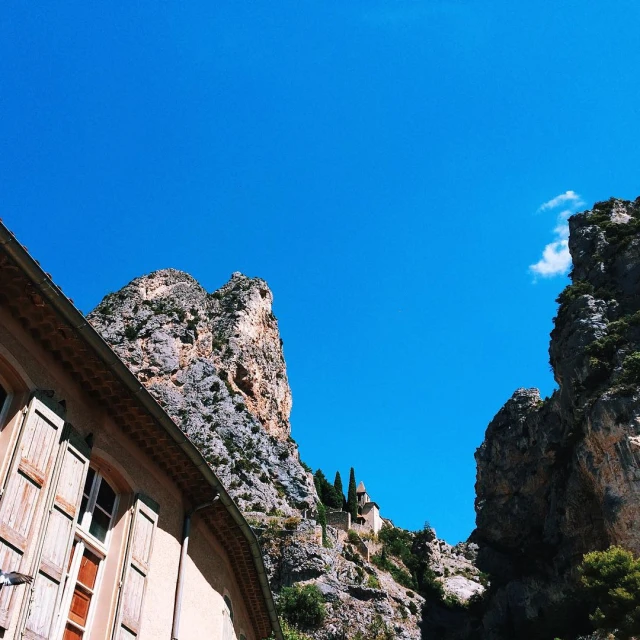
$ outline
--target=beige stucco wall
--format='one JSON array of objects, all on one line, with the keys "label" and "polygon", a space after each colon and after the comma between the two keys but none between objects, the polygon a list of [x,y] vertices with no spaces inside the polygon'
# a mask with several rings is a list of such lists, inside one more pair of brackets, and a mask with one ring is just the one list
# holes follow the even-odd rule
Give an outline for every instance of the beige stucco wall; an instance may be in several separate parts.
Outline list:
[{"label": "beige stucco wall", "polygon": [[378,507],[372,503],[368,503],[363,510],[363,515],[365,519],[367,527],[375,533],[377,534],[382,527],[382,519]]},{"label": "beige stucco wall", "polygon": [[[84,436],[94,433],[92,463],[96,460],[101,471],[121,492],[116,522],[110,536],[109,549],[99,594],[98,605],[92,626],[91,640],[108,639],[110,635],[116,608],[117,588],[121,573],[134,493],[144,492],[160,505],[159,520],[154,540],[144,606],[141,639],[150,640],[170,637],[181,544],[184,509],[180,492],[170,479],[123,432],[127,427],[118,428],[104,411],[92,402],[58,364],[25,333],[4,311],[0,309],[0,378],[17,388],[16,373],[23,385],[11,406],[0,433],[0,473],[4,473],[20,420],[19,410],[25,403],[30,389],[52,389],[66,401],[68,421]],[[244,633],[248,640],[256,640],[239,590],[223,550],[204,526],[196,522],[192,530],[187,568],[180,640],[214,639],[221,638],[223,595],[228,592],[233,602],[236,616],[236,633]],[[3,638],[14,638],[18,616],[16,609],[10,629]],[[17,597],[21,598],[27,590],[21,587]],[[13,372],[3,377],[9,365]]]},{"label": "beige stucco wall", "polygon": [[189,587],[184,596],[180,640],[200,640],[204,638],[211,640],[222,640],[222,620],[223,612],[226,607],[222,596],[228,595],[232,602],[234,613],[234,627],[237,638],[243,633],[248,640],[256,640],[250,625],[248,615],[242,596],[223,551],[195,514],[189,546],[189,553],[186,569],[186,583]]}]

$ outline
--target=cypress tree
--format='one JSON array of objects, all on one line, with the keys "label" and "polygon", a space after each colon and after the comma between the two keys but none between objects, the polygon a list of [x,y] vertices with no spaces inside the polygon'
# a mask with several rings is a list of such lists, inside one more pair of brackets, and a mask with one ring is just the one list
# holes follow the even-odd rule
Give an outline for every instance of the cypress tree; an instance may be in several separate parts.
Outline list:
[{"label": "cypress tree", "polygon": [[314,482],[319,499],[320,497],[321,502],[325,503],[326,495],[325,497],[326,490],[326,486],[328,483],[324,474],[321,469],[317,469],[314,475]]},{"label": "cypress tree", "polygon": [[325,507],[322,503],[318,503],[318,515],[317,522],[321,525],[322,531],[322,543],[325,548],[328,544],[326,529],[327,524],[326,521],[326,511]]},{"label": "cypress tree", "polygon": [[334,488],[336,492],[338,499],[340,503],[337,508],[342,508],[340,509],[345,510],[346,502],[344,495],[342,482],[341,477],[339,471],[337,471],[335,477],[334,484]]},{"label": "cypress tree", "polygon": [[343,499],[342,495],[337,493],[334,487],[326,478],[323,472],[319,468],[314,475],[314,481],[317,493],[322,503],[326,506],[336,509],[341,509]]},{"label": "cypress tree", "polygon": [[347,502],[347,511],[351,514],[352,522],[355,523],[358,515],[357,496],[356,490],[357,491],[354,468],[352,467],[350,470],[350,475],[348,491]]}]

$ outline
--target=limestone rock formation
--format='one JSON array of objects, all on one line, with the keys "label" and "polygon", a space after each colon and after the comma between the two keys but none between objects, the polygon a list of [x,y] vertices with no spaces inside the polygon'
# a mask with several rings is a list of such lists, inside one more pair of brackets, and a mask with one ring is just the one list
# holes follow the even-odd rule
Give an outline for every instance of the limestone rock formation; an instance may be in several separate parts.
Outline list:
[{"label": "limestone rock formation", "polygon": [[106,296],[88,317],[90,321],[198,447],[223,481],[233,497],[245,511],[280,512],[290,514],[300,509],[314,509],[317,498],[311,475],[301,465],[296,444],[290,437],[291,397],[277,322],[272,312],[272,294],[265,281],[234,273],[228,283],[210,295],[188,274],[169,268],[136,279],[116,293]]},{"label": "limestone rock formation", "polygon": [[[358,631],[367,639],[368,630],[378,617],[380,624],[399,640],[417,640],[420,636],[418,622],[424,599],[413,591],[396,583],[387,572],[381,571],[363,559],[349,543],[345,532],[328,527],[329,547],[322,546],[320,528],[307,521],[302,523],[298,531],[263,531],[261,536],[270,582],[275,590],[295,583],[314,584],[319,588],[326,602],[328,615],[322,627],[312,633],[315,640],[339,640],[356,637]],[[370,576],[374,577],[375,583],[370,582]]]},{"label": "limestone rock formation", "polygon": [[[399,639],[416,640],[420,637],[419,622],[424,598],[395,582],[390,574],[365,561],[347,541],[347,533],[328,526],[329,546],[324,546],[315,520],[318,498],[313,479],[300,462],[297,446],[290,434],[291,395],[277,322],[272,312],[272,294],[265,281],[234,273],[228,283],[213,293],[207,293],[190,275],[168,268],[136,279],[119,291],[105,297],[88,319],[201,451],[257,531],[262,532],[265,560],[274,592],[295,583],[315,582],[326,598],[329,614],[325,624],[312,635],[319,640],[342,640],[355,637],[367,638],[377,624]],[[473,545],[453,547],[435,538],[424,552],[431,558],[433,571],[449,596],[465,600],[483,589],[479,574],[472,561]],[[288,516],[299,523],[293,531],[284,526]]]},{"label": "limestone rock formation", "polygon": [[477,528],[471,538],[479,545],[478,566],[492,576],[492,586],[477,637],[485,639],[574,637],[583,629],[586,618],[575,590],[575,569],[585,552],[618,544],[640,554],[640,288],[640,199],[632,202],[611,199],[571,218],[569,246],[573,260],[572,282],[559,297],[560,306],[551,337],[550,360],[559,388],[548,399],[542,399],[536,389],[518,389],[489,425],[484,442],[476,453],[477,467],[476,500]]},{"label": "limestone rock formation", "polygon": [[[314,640],[338,640],[392,637],[398,640],[418,640],[421,636],[420,623],[427,638],[442,638],[438,620],[422,621],[422,614],[425,604],[431,605],[433,611],[449,610],[441,603],[429,603],[414,589],[398,584],[391,575],[363,557],[344,531],[327,526],[328,545],[323,546],[320,527],[304,520],[297,529],[288,531],[271,526],[258,528],[266,555],[266,564],[271,585],[277,590],[296,583],[316,585],[324,596],[327,604],[328,615],[324,625],[313,633]],[[435,537],[427,546],[426,552],[430,559],[430,568],[441,582],[448,597],[457,602],[465,603],[476,594],[483,593],[482,579],[474,563],[475,545],[461,544],[454,547]],[[395,557],[392,562],[399,568],[407,568]],[[459,612],[465,612],[464,606],[457,606]]]}]

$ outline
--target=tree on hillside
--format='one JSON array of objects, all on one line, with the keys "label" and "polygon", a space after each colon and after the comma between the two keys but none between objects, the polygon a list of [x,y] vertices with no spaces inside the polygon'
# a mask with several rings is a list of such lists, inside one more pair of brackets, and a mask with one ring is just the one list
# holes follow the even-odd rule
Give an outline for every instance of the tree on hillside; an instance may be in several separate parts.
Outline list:
[{"label": "tree on hillside", "polygon": [[341,477],[339,471],[337,471],[335,476],[334,483],[334,488],[339,499],[341,503],[339,507],[345,510],[346,502],[344,495],[343,487]]},{"label": "tree on hillside", "polygon": [[320,500],[324,503],[324,498],[323,494],[324,492],[324,487],[328,482],[324,474],[321,469],[317,469],[314,474],[314,484]]},{"label": "tree on hillside", "polygon": [[351,515],[352,521],[355,522],[357,518],[358,514],[357,495],[357,490],[354,467],[350,468],[350,475],[348,491],[347,504],[347,510]]},{"label": "tree on hillside", "polygon": [[336,509],[342,509],[342,498],[336,491],[333,485],[329,483],[324,474],[319,468],[314,475],[314,483],[319,497],[322,503],[327,506]]},{"label": "tree on hillside", "polygon": [[278,600],[278,612],[289,624],[302,629],[313,629],[321,625],[326,616],[326,607],[323,596],[316,584],[309,584],[302,586],[297,584],[290,587],[285,587],[281,590]]},{"label": "tree on hillside", "polygon": [[320,503],[318,506],[318,512],[317,521],[320,525],[322,530],[322,542],[323,546],[327,547],[328,545],[327,533],[326,526],[327,528],[326,515],[326,510],[324,504]]},{"label": "tree on hillside", "polygon": [[640,560],[633,557],[632,553],[620,547],[613,546],[605,551],[597,551],[586,554],[580,566],[581,582],[591,610],[590,619],[596,629],[607,631],[617,629],[616,638],[629,638],[640,633]]}]

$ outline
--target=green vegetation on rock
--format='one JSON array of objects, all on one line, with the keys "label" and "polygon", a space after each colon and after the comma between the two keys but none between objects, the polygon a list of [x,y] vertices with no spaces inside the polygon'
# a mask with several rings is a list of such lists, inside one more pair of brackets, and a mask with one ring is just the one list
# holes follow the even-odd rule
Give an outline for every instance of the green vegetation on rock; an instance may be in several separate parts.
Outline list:
[{"label": "green vegetation on rock", "polygon": [[322,594],[316,585],[309,584],[303,586],[297,585],[283,588],[280,593],[277,606],[279,614],[287,623],[294,626],[298,629],[313,629],[319,627],[326,617],[326,606]]},{"label": "green vegetation on rock", "polygon": [[579,568],[581,583],[591,611],[589,618],[596,629],[606,631],[616,631],[616,638],[627,639],[640,632],[640,560],[634,558],[630,552],[620,547],[613,546],[605,551],[596,551],[586,554]]},{"label": "green vegetation on rock", "polygon": [[319,498],[325,506],[336,509],[342,509],[343,503],[342,492],[338,493],[335,488],[326,478],[321,469],[318,469],[314,475],[314,482]]},{"label": "green vegetation on rock", "polygon": [[328,547],[328,541],[326,529],[327,524],[326,515],[326,508],[322,503],[318,503],[318,511],[317,522],[321,525],[322,531],[322,542],[323,546]]},{"label": "green vegetation on rock", "polygon": [[287,623],[286,620],[281,620],[281,627],[283,632],[284,640],[311,640],[311,636],[305,634]]},{"label": "green vegetation on rock", "polygon": [[636,385],[640,384],[640,351],[636,351],[628,355],[625,358],[622,366],[623,370],[621,378],[623,382]]},{"label": "green vegetation on rock", "polygon": [[359,631],[353,636],[353,640],[393,640],[395,637],[393,630],[385,623],[381,615],[376,614],[366,630],[366,635]]}]

